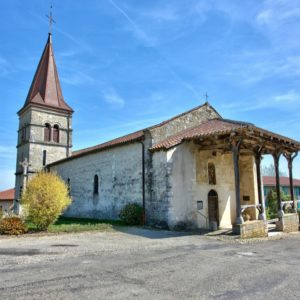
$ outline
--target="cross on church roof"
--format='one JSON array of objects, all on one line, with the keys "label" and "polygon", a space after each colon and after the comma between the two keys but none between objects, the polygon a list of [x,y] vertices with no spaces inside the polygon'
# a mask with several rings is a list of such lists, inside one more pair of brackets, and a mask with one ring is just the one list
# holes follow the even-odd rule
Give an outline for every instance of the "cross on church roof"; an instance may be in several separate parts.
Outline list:
[{"label": "cross on church roof", "polygon": [[50,7],[50,12],[49,17],[47,14],[46,16],[49,20],[49,34],[52,34],[52,24],[57,22],[53,19],[52,12],[52,7],[53,9],[52,3]]},{"label": "cross on church roof", "polygon": [[208,102],[209,95],[208,97],[207,91],[204,96],[205,96],[206,102]]}]

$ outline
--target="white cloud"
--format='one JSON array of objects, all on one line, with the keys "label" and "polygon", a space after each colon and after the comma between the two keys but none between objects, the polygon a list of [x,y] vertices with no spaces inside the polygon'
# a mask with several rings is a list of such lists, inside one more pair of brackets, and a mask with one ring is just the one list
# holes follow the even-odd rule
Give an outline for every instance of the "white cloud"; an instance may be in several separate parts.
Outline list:
[{"label": "white cloud", "polygon": [[111,88],[110,89],[103,93],[104,98],[105,102],[109,103],[110,104],[112,108],[122,108],[125,104],[125,100],[117,93],[115,89]]},{"label": "white cloud", "polygon": [[[228,102],[227,104],[223,104],[222,107],[231,111],[232,112],[246,112],[255,111],[267,108],[274,108],[278,107],[282,110],[287,110],[294,111],[296,107],[299,110],[300,100],[300,94],[293,90],[287,92],[279,95],[275,95],[267,97],[263,99],[254,99],[249,101],[239,102]],[[290,105],[284,105],[284,103],[288,103]]]},{"label": "white cloud", "polygon": [[111,0],[109,0],[109,1],[114,8],[126,19],[130,26],[130,28],[134,33],[138,39],[142,40],[147,46],[155,46],[156,42],[154,38],[148,35],[145,31],[141,29],[135,21],[129,16],[127,12],[118,5],[115,1]]},{"label": "white cloud", "polygon": [[287,102],[295,102],[300,100],[300,95],[293,90],[290,90],[290,91],[284,94],[279,95],[272,98],[278,103]]}]

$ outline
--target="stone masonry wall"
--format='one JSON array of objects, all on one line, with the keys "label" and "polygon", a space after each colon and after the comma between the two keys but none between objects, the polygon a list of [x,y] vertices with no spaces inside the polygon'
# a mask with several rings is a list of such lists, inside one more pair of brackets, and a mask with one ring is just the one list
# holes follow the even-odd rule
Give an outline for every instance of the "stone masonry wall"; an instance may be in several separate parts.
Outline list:
[{"label": "stone masonry wall", "polygon": [[280,220],[276,222],[276,229],[280,231],[287,232],[295,232],[299,231],[299,217],[298,213],[292,213],[290,214],[285,214]]},{"label": "stone masonry wall", "polygon": [[[122,207],[128,203],[136,202],[142,205],[142,147],[140,143],[135,143],[117,147],[64,162],[58,165],[54,165],[51,169],[57,171],[60,176],[67,182],[68,178],[70,179],[70,190],[73,201],[71,205],[65,213],[66,216],[75,217],[83,217],[105,219],[118,219],[119,213]],[[95,174],[99,176],[99,195],[93,195],[93,183]]]},{"label": "stone masonry wall", "polygon": [[[46,109],[31,107],[24,112],[19,118],[19,123],[16,168],[16,193],[15,197],[17,200],[20,196],[20,188],[23,184],[23,176],[22,174],[23,170],[20,164],[21,161],[27,158],[30,164],[28,171],[30,177],[35,173],[43,169],[43,151],[46,150],[46,164],[62,159],[67,157],[68,147],[67,139],[68,133],[68,115],[62,112],[62,113],[50,111]],[[51,126],[58,125],[60,130],[59,133],[59,143],[49,142],[44,142],[44,125],[48,122]],[[69,137],[69,151],[71,155],[72,135],[70,130]],[[22,140],[22,132],[25,127],[26,129],[25,140]],[[71,128],[71,115],[69,118],[69,128]]]},{"label": "stone masonry wall", "polygon": [[190,128],[205,122],[211,119],[221,117],[208,105],[204,105],[190,112],[174,119],[161,126],[150,129],[151,134],[153,141],[153,145],[163,140],[168,137],[173,135],[185,129]]},{"label": "stone masonry wall", "polygon": [[153,225],[157,225],[163,227],[168,227],[169,196],[169,192],[170,188],[169,181],[169,171],[167,160],[167,153],[163,151],[153,153],[152,157],[151,174],[151,198],[147,201],[146,206],[146,219],[148,224]]}]

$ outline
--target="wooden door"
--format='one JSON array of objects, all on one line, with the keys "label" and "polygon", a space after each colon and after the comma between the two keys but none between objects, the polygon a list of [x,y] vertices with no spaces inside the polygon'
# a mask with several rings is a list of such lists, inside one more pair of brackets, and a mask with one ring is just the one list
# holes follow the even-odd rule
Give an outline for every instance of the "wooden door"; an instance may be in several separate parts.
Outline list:
[{"label": "wooden door", "polygon": [[217,222],[218,226],[219,224],[219,220],[218,203],[218,197],[217,193],[213,190],[211,190],[208,195],[208,208],[209,222]]}]

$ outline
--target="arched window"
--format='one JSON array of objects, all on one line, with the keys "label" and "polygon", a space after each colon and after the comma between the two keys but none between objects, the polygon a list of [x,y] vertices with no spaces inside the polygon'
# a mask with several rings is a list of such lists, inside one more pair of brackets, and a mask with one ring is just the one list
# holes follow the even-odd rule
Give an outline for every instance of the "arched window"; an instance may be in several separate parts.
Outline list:
[{"label": "arched window", "polygon": [[44,141],[48,142],[51,141],[51,125],[48,123],[46,123],[44,129]]},{"label": "arched window", "polygon": [[95,175],[94,178],[93,193],[94,195],[98,195],[99,193],[99,180],[98,175]]},{"label": "arched window", "polygon": [[53,130],[53,141],[57,143],[59,143],[59,127],[58,125],[54,125]]},{"label": "arched window", "polygon": [[212,163],[208,163],[208,174],[209,184],[212,185],[216,185],[216,180],[215,165]]}]

